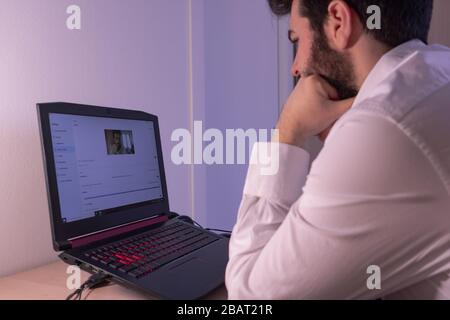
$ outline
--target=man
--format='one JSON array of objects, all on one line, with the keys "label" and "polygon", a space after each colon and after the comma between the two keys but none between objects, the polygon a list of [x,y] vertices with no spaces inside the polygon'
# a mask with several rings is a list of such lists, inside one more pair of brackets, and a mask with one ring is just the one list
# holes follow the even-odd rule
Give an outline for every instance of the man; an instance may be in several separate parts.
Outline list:
[{"label": "man", "polygon": [[110,146],[110,154],[116,155],[120,155],[125,154],[125,151],[122,144],[122,135],[121,131],[117,130],[113,130],[115,131],[112,131],[112,142]]},{"label": "man", "polygon": [[[272,10],[277,14],[291,13],[289,38],[299,47],[292,69],[293,75],[302,77],[285,106],[278,123],[280,171],[274,176],[263,176],[257,164],[250,166],[237,222],[230,243],[230,259],[226,274],[226,285],[231,299],[398,299],[406,298],[450,299],[450,48],[426,45],[433,4],[431,0],[269,0]],[[305,141],[318,134],[326,141],[323,149],[308,172],[309,155],[303,148]],[[370,30],[367,26],[367,7],[377,5],[381,10],[381,29]]]}]

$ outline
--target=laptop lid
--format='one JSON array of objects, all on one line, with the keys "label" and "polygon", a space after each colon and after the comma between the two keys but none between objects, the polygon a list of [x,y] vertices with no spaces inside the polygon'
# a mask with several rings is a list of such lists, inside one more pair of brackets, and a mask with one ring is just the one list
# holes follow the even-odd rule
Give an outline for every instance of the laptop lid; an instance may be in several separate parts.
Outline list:
[{"label": "laptop lid", "polygon": [[44,103],[37,105],[44,159],[53,240],[55,249],[59,251],[71,248],[69,240],[169,213],[169,206],[158,121],[158,117],[143,112],[66,103]]}]

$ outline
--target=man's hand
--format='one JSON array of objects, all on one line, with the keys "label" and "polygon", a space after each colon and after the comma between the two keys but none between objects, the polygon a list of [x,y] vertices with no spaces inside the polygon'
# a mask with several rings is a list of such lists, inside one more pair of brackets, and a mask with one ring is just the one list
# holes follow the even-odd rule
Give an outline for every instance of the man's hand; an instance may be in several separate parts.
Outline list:
[{"label": "man's hand", "polygon": [[277,127],[279,131],[279,142],[300,147],[304,147],[306,141],[309,137],[316,136],[324,140],[336,121],[351,108],[354,98],[339,101],[337,91],[326,81],[318,75],[312,75],[301,79],[289,98],[281,114]]}]

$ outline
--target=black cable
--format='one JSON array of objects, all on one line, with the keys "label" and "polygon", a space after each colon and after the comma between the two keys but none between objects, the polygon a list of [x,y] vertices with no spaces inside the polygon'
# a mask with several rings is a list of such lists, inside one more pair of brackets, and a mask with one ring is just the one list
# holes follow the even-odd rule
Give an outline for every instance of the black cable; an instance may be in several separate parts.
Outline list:
[{"label": "black cable", "polygon": [[204,230],[211,231],[223,232],[231,234],[232,232],[227,230],[217,229],[211,228],[207,228]]},{"label": "black cable", "polygon": [[173,219],[178,219],[197,226],[202,229],[206,230],[207,231],[214,231],[226,233],[227,235],[231,235],[232,232],[228,230],[219,229],[211,228],[205,228],[198,223],[190,217],[185,215],[179,215],[175,213],[170,213],[176,217]]},{"label": "black cable", "polygon": [[66,300],[81,300],[82,296],[83,293],[85,289],[94,289],[105,285],[109,283],[109,279],[112,277],[103,273],[97,273],[92,275],[91,275],[88,280],[81,285],[81,286],[67,297]]},{"label": "black cable", "polygon": [[207,228],[205,229],[206,231],[219,232],[218,234],[223,237],[230,239],[231,238],[232,232],[227,230],[217,229],[211,228]]},{"label": "black cable", "polygon": [[205,228],[195,221],[193,219],[193,223],[197,226],[202,229],[206,229]]},{"label": "black cable", "polygon": [[206,229],[190,217],[185,215],[179,215],[174,218],[175,219],[180,220],[188,223],[193,224],[202,229]]},{"label": "black cable", "polygon": [[[79,300],[78,297],[84,289],[81,289],[81,287],[74,292],[69,295],[66,299],[67,300]],[[76,298],[75,299],[71,299],[74,297],[76,296]]]}]

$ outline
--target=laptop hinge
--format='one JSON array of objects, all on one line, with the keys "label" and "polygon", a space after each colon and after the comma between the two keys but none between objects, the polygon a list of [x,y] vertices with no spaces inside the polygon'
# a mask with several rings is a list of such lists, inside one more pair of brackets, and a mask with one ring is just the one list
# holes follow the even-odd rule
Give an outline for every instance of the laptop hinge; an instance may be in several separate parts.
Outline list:
[{"label": "laptop hinge", "polygon": [[58,251],[63,251],[68,250],[72,248],[72,243],[71,245],[70,241],[62,241],[57,243],[57,247]]},{"label": "laptop hinge", "polygon": [[153,218],[122,226],[104,231],[74,239],[69,240],[70,246],[72,248],[77,248],[85,246],[95,242],[99,241],[116,236],[139,229],[141,228],[168,221],[170,219],[165,215],[154,217]]}]

